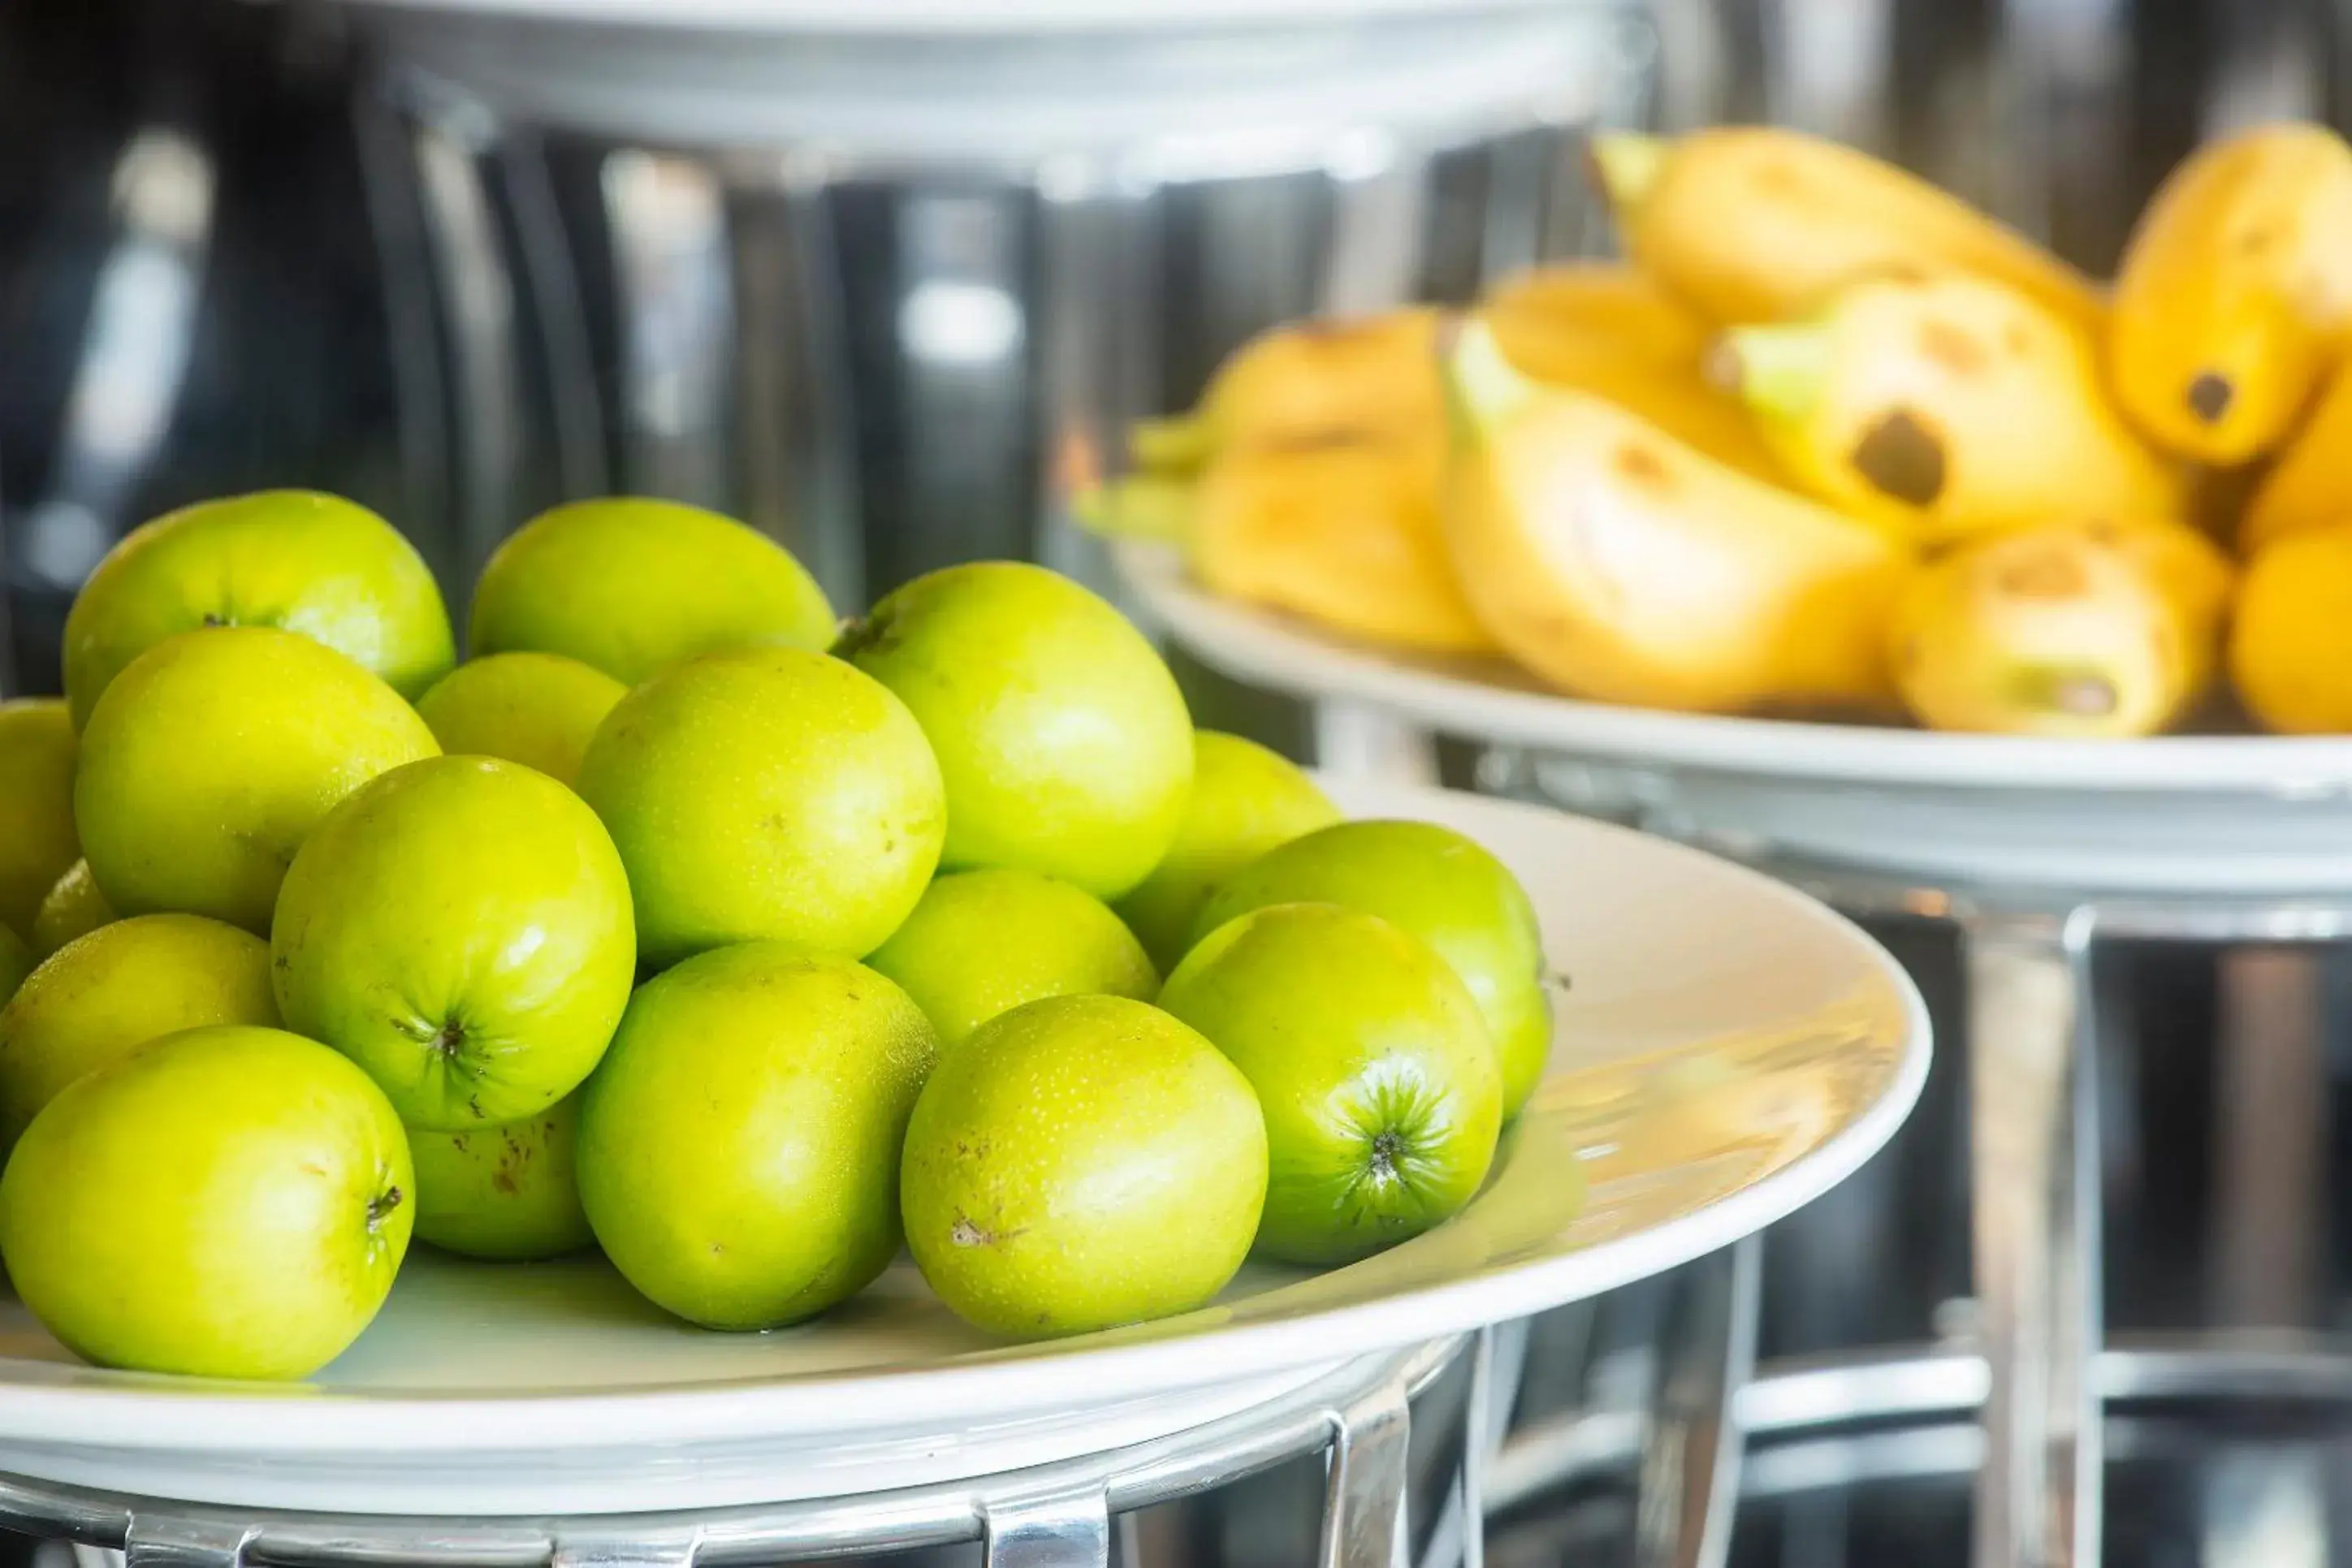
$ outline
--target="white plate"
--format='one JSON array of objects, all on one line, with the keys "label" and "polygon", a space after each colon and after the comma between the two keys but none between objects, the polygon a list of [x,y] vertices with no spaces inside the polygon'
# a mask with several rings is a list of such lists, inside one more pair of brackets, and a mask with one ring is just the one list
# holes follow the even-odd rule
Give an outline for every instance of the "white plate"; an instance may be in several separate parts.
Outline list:
[{"label": "white plate", "polygon": [[1381,1256],[1320,1276],[1254,1266],[1213,1308],[1128,1330],[1042,1345],[994,1346],[946,1314],[903,1261],[862,1298],[817,1322],[761,1336],[709,1334],[661,1318],[595,1260],[505,1269],[418,1256],[376,1324],[313,1385],[282,1390],[108,1373],[77,1364],[12,1302],[0,1312],[0,1472],[215,1502],[409,1514],[612,1511],[709,1506],[909,1485],[1051,1459],[1179,1430],[1297,1385],[1339,1359],[1532,1312],[1661,1271],[1761,1228],[1840,1181],[1890,1136],[1916,1097],[1928,1061],[1928,1024],[1913,987],[1882,950],[1837,915],[1780,884],[1683,847],[1555,812],[1456,795],[1333,783],[1349,814],[1439,820],[1475,836],[1509,862],[1536,898],[1550,957],[1573,986],[1559,997],[1554,1071],[1517,1124],[1488,1188],[1454,1221]]},{"label": "white plate", "polygon": [[1562,697],[1502,661],[1424,659],[1349,643],[1286,617],[1213,598],[1190,583],[1174,549],[1129,543],[1118,550],[1119,570],[1143,607],[1188,652],[1233,678],[1279,691],[1383,707],[1435,731],[1546,754],[1560,791],[1748,857],[1780,854],[1965,882],[2149,894],[2315,894],[2352,892],[2352,737],[2176,736],[2122,741],[2073,741],[1677,714]]},{"label": "white plate", "polygon": [[587,131],[649,148],[721,153],[726,178],[766,184],[808,175],[900,177],[957,168],[1045,185],[1062,194],[1134,193],[1159,184],[1324,170],[1361,178],[1421,151],[1588,119],[1622,102],[1641,80],[1648,56],[1616,8],[1487,0],[1470,5],[1394,0],[1360,16],[1335,4],[1301,0],[1295,15],[1263,7],[1129,7],[1117,26],[1082,25],[1093,8],[1069,5],[950,8],[930,3],[857,7],[858,28],[836,32],[837,5],[680,0],[656,7],[623,0],[397,0],[353,6],[402,82],[437,84],[420,101],[473,100],[504,122]]}]

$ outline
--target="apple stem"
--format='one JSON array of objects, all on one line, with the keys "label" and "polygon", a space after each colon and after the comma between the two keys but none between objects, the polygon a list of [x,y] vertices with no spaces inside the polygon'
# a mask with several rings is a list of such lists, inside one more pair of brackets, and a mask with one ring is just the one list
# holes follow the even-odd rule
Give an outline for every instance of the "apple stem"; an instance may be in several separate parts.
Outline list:
[{"label": "apple stem", "polygon": [[401,1188],[395,1185],[387,1187],[368,1203],[366,1222],[368,1230],[372,1235],[380,1232],[384,1220],[399,1207],[404,1197]]}]

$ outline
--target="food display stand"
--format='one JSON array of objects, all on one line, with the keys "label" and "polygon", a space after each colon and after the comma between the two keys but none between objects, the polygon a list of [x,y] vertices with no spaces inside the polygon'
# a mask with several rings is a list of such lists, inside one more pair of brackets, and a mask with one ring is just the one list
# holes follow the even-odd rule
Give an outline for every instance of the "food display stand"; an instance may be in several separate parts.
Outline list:
[{"label": "food display stand", "polygon": [[[1512,1129],[1484,1190],[1454,1220],[1359,1262],[1320,1273],[1254,1263],[1216,1303],[1188,1314],[1067,1340],[1009,1346],[957,1322],[902,1260],[856,1301],[804,1326],[769,1334],[716,1334],[664,1319],[594,1257],[513,1268],[419,1256],[359,1343],[311,1384],[287,1388],[104,1372],[73,1359],[13,1301],[0,1301],[0,1521],[148,1563],[719,1563],[982,1540],[991,1563],[1053,1568],[1108,1561],[1116,1515],[1217,1487],[1287,1457],[1328,1454],[1321,1561],[1358,1568],[1387,1563],[1409,1534],[1435,1563],[1476,1562],[1486,1459],[1518,1375],[1519,1319],[1708,1258],[1707,1284],[1674,1311],[1674,1342],[1640,1440],[1660,1512],[1651,1532],[1658,1563],[1701,1562],[1722,1521],[1684,1503],[1722,1494],[1728,1400],[1746,1379],[1740,1335],[1756,1291],[1752,1236],[1850,1176],[1897,1129],[1927,1078],[1926,1010],[1896,963],[1843,918],[1767,878],[1657,839],[1520,804],[1338,779],[1330,792],[1349,815],[1437,821],[1486,845],[1530,890],[1560,991],[1552,1070]],[[1467,1354],[1465,1412],[1441,1461],[1455,1469],[1450,1502],[1410,1531],[1405,1506],[1410,1397]]]},{"label": "food display stand", "polygon": [[[1344,734],[1376,734],[1410,772],[1428,736],[1449,735],[1486,747],[1482,785],[1714,847],[1803,887],[1850,913],[1948,921],[1962,941],[1975,1327],[1969,1350],[1860,1348],[1844,1365],[1765,1368],[1736,1405],[1759,1430],[1980,1408],[1985,1449],[1978,1481],[1976,1561],[1985,1568],[2098,1561],[2102,1401],[2149,1393],[2267,1398],[2285,1384],[2336,1387],[2342,1359],[2323,1348],[2250,1347],[2226,1336],[2168,1347],[2152,1361],[2107,1343],[2102,1330],[2100,1138],[2089,958],[2095,937],[2294,946],[2352,934],[2352,741],[2208,735],[2073,743],[1644,712],[1568,700],[1493,665],[1424,662],[1348,646],[1276,617],[1213,600],[1190,585],[1172,550],[1123,546],[1126,579],[1177,645],[1228,676],[1337,707]],[[2234,977],[2247,1011],[2309,1004],[2313,988],[2293,957],[2257,951]],[[2280,1063],[2268,1103],[2318,1096],[2316,1061]],[[2260,1065],[2283,1044],[2256,1025],[2226,1045]]]}]

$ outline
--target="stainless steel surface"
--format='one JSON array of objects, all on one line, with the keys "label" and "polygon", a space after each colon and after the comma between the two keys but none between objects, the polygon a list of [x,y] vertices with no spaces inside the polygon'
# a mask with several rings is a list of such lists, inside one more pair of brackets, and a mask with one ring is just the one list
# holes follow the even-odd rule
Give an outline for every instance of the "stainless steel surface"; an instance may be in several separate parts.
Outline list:
[{"label": "stainless steel surface", "polygon": [[[421,128],[415,148],[462,407],[522,383],[528,420],[457,422],[468,485],[460,524],[534,486],[572,488],[561,434],[590,428],[585,407],[536,408],[569,378],[519,296],[577,297],[611,338],[617,383],[602,393],[613,486],[696,500],[749,517],[808,557],[831,594],[851,606],[919,571],[977,555],[1030,555],[1108,590],[1102,550],[1068,518],[1073,490],[1121,465],[1131,419],[1185,402],[1223,351],[1274,321],[1317,311],[1360,311],[1452,289],[1599,235],[1574,168],[1579,127],[1640,118],[1652,34],[1632,0],[1498,5],[1441,26],[1399,20],[1309,33],[1181,31],[1139,46],[1109,32],[1041,41],[968,38],[945,56],[923,43],[578,26],[358,8],[358,24],[384,60],[382,89]],[[478,163],[534,167],[540,177],[466,182],[450,160],[461,144]],[[470,533],[449,555],[457,572],[481,554]],[[509,210],[510,186],[550,225]],[[562,192],[593,170],[591,199]],[[491,223],[477,222],[476,192],[489,193]]]},{"label": "stainless steel surface", "polygon": [[46,487],[16,528],[24,569],[53,590],[71,590],[135,520],[126,511],[158,457],[187,368],[214,216],[217,172],[212,154],[179,127],[158,123],[140,127],[126,140],[109,173],[111,243],[94,280],[83,352],[66,399]]},{"label": "stainless steel surface", "polygon": [[985,1568],[1108,1568],[1110,1532],[1104,1494],[1098,1487],[1080,1486],[991,1500],[982,1511]]},{"label": "stainless steel surface", "polygon": [[0,1523],[40,1536],[125,1552],[131,1563],[172,1568],[234,1568],[247,1561],[371,1568],[406,1563],[510,1568],[546,1564],[728,1564],[982,1541],[989,1568],[1074,1568],[1108,1562],[1108,1516],[1190,1496],[1285,1458],[1328,1450],[1331,1455],[1320,1560],[1333,1568],[1393,1568],[1402,1547],[1410,1402],[1463,1353],[1464,1341],[1448,1340],[1350,1364],[1291,1395],[1183,1434],[1124,1449],[966,1482],[761,1508],[573,1519],[423,1521],[194,1507],[0,1477]]},{"label": "stainless steel surface", "polygon": [[2095,1102],[2082,1040],[2090,921],[2087,910],[2057,918],[2011,917],[1965,923],[1962,932],[1969,989],[1969,1061],[1976,1302],[1990,1380],[1982,1416],[1988,1458],[1978,1487],[1978,1568],[2096,1563],[2101,1467],[2095,1403],[2084,1365],[2100,1343]]},{"label": "stainless steel surface", "polygon": [[1406,1560],[1406,1485],[1411,1413],[1403,1385],[1393,1381],[1369,1391],[1333,1421],[1331,1458],[1328,1474],[1320,1563],[1323,1568],[1402,1568]]},{"label": "stainless steel surface", "polygon": [[2210,1317],[2225,1328],[2290,1325],[2310,1321],[2325,1299],[2323,1243],[2326,1191],[2327,1071],[2320,989],[2323,956],[2311,949],[2264,946],[2236,948],[2221,954],[2219,966],[2219,1027],[2213,1139],[2218,1189],[2206,1243],[2211,1271]]},{"label": "stainless steel surface", "polygon": [[[1876,1434],[1895,1426],[1928,1430],[1982,1411],[1991,1381],[1984,1354],[1961,1347],[1914,1346],[1759,1365],[1730,1404],[1730,1426],[1750,1451],[1744,1460],[1738,1490],[1755,1490],[1758,1457],[1792,1441],[1848,1430]],[[2111,1424],[2116,1411],[2184,1402],[2216,1407],[2283,1406],[2340,1412],[2352,1398],[2352,1348],[2323,1337],[2231,1337],[2201,1335],[2132,1335],[2101,1351],[2092,1363],[2092,1381]],[[1548,1493],[1637,1462],[1644,1443],[1643,1420],[1622,1411],[1573,1409],[1525,1424],[1513,1432],[1496,1458],[1486,1493],[1490,1514],[1507,1514]],[[1989,1449],[1979,1425],[1967,1465],[1973,1470]]]},{"label": "stainless steel surface", "polygon": [[1741,1459],[1741,1435],[1732,1416],[1732,1404],[1753,1371],[1762,1243],[1751,1237],[1685,1270],[1688,1288],[1679,1295],[1663,1337],[1660,1386],[1644,1438],[1638,1483],[1636,1568],[1720,1568],[1727,1553]]}]

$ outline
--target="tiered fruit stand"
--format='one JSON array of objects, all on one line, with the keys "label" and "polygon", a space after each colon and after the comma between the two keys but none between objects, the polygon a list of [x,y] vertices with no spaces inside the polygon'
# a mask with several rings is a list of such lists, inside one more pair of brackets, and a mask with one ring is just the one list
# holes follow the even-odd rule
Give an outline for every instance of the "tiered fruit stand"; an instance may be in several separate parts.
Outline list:
[{"label": "tiered fruit stand", "polygon": [[[522,1267],[415,1259],[377,1322],[311,1385],[284,1389],[111,1373],[78,1364],[12,1303],[0,1303],[0,1521],[157,1564],[337,1563],[735,1563],[980,1539],[1004,1568],[1105,1563],[1125,1511],[1218,1486],[1289,1456],[1328,1451],[1322,1561],[1376,1568],[1403,1542],[1408,1399],[1474,1343],[1465,1430],[1490,1434],[1515,1357],[1497,1324],[1714,1255],[1736,1260],[1689,1318],[1688,1344],[1648,1435],[1660,1476],[1713,1475],[1723,1451],[1725,1402],[1744,1369],[1722,1354],[1755,1287],[1736,1244],[1847,1176],[1892,1135],[1925,1082],[1928,1043],[1920,999],[1894,961],[1843,920],[1781,885],[1677,845],[1518,804],[1338,781],[1332,793],[1349,815],[1437,820],[1486,843],[1531,891],[1555,971],[1575,980],[1556,1000],[1559,1049],[1482,1194],[1455,1219],[1387,1252],[1323,1274],[1254,1263],[1216,1305],[1158,1322],[1037,1345],[994,1344],[955,1321],[902,1260],[861,1297],[807,1326],[767,1335],[718,1335],[663,1319],[593,1257]],[[1475,1562],[1486,1442],[1465,1443],[1453,1500],[1423,1532]],[[1708,1521],[1673,1512],[1654,1531],[1675,1561],[1690,1561]]]},{"label": "tiered fruit stand", "polygon": [[[1730,852],[1857,915],[1925,917],[1954,924],[1963,946],[1975,1332],[1971,1354],[1866,1351],[1843,1368],[1763,1369],[1745,1412],[1779,1428],[1980,1408],[1986,1451],[1978,1483],[1976,1561],[1984,1568],[2095,1563],[2099,1557],[2102,1398],[2145,1393],[2142,1360],[2103,1360],[2098,1120],[2089,957],[2095,937],[2293,945],[2352,936],[2352,742],[2328,738],[2180,737],[2120,743],[2069,743],[1639,712],[1577,702],[1542,692],[1498,667],[1417,662],[1344,645],[1273,617],[1211,600],[1189,585],[1172,552],[1130,546],[1121,559],[1130,584],[1180,646],[1228,676],[1339,707],[1352,731],[1391,729],[1386,755],[1412,757],[1412,737],[1446,734],[1488,746],[1485,784]],[[2172,1349],[2154,1375],[2175,1395],[2270,1396],[2280,1387],[2278,1358],[2221,1341]],[[2292,1009],[2313,989],[2289,961],[2264,952],[2242,967],[2235,990]],[[2279,1043],[2251,1029],[2223,1049],[2258,1061]],[[2300,1082],[2272,1085],[2273,1101],[2320,1093],[2315,1061]],[[2341,1369],[2325,1354],[2295,1356],[2296,1380]]]}]

